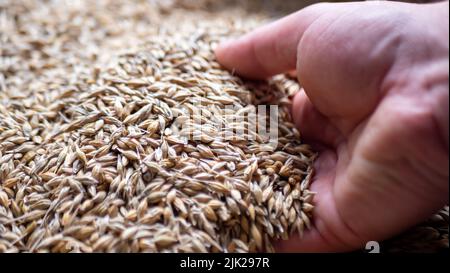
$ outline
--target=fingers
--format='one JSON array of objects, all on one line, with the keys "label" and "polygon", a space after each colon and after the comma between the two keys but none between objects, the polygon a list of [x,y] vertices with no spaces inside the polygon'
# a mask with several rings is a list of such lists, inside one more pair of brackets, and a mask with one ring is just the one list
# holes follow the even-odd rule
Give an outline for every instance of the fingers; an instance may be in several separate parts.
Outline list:
[{"label": "fingers", "polygon": [[307,231],[303,238],[295,237],[297,236],[292,236],[289,240],[281,241],[276,242],[274,245],[276,252],[281,253],[309,253],[326,252],[337,251],[330,246],[321,236],[317,229],[310,230],[312,231]]},{"label": "fingers", "polygon": [[302,140],[303,140],[316,146],[315,148],[320,148],[320,146],[336,147],[343,139],[342,135],[330,121],[319,112],[316,109],[302,90],[294,96],[292,108],[292,115],[296,126],[302,134]]},{"label": "fingers", "polygon": [[236,40],[220,45],[216,51],[216,55],[220,63],[230,70],[233,70],[244,77],[262,79],[288,70],[295,69],[297,60],[297,46],[303,34],[310,25],[324,12],[332,9],[333,5],[325,4],[321,4],[312,6],[277,21],[273,23],[262,27]]},{"label": "fingers", "polygon": [[307,253],[330,252],[336,252],[351,251],[357,247],[351,247],[344,244],[333,242],[329,242],[321,233],[317,227],[323,224],[319,220],[314,222],[314,226],[312,230],[304,231],[305,233],[303,237],[295,236],[290,237],[289,240],[277,241],[274,245],[276,252],[281,253]]},{"label": "fingers", "polygon": [[374,111],[386,90],[385,78],[392,72],[391,68],[396,60],[398,50],[403,38],[400,31],[401,27],[408,22],[408,15],[401,16],[400,7],[392,8],[393,4],[381,2],[377,3],[365,2],[348,4],[345,8],[332,13],[327,13],[308,28],[298,45],[298,61],[297,66],[298,78],[309,98],[319,112],[330,119],[337,128],[346,136],[350,133],[366,118]]},{"label": "fingers", "polygon": [[384,79],[395,59],[400,40],[398,30],[404,23],[405,18],[398,18],[398,8],[386,10],[383,5],[391,7],[391,4],[364,3],[351,3],[314,5],[252,32],[235,41],[219,46],[216,51],[219,62],[227,68],[245,77],[260,79],[297,68],[299,80],[316,109],[331,120],[342,133],[347,135],[374,110],[383,94],[380,90]]}]

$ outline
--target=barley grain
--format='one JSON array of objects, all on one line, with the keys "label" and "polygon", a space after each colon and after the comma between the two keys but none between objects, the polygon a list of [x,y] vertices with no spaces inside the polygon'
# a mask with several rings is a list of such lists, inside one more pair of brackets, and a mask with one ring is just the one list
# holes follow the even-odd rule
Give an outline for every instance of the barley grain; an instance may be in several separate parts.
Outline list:
[{"label": "barley grain", "polygon": [[[294,231],[303,234],[305,228],[311,228],[315,193],[308,190],[312,181],[314,153],[309,146],[301,141],[300,134],[294,126],[289,112],[290,98],[301,89],[296,81],[280,75],[259,83],[245,81],[225,70],[217,62],[212,51],[220,41],[240,35],[265,21],[265,15],[251,14],[244,11],[209,13],[188,5],[178,9],[164,8],[163,1],[126,1],[98,0],[94,9],[87,1],[82,0],[80,5],[61,5],[54,1],[7,0],[0,3],[0,14],[6,26],[0,33],[0,153],[0,252],[223,252],[273,251],[270,240],[285,238]],[[256,105],[278,105],[278,137],[273,145],[258,129],[268,129],[271,117],[266,117],[265,124],[255,119]],[[448,220],[448,211],[434,218]],[[423,230],[433,238],[442,239],[430,230]]]}]

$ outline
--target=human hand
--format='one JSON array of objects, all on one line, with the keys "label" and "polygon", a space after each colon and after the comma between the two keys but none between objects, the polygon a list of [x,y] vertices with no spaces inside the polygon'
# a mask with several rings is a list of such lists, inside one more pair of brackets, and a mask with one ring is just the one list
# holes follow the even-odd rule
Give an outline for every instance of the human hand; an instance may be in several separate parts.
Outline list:
[{"label": "human hand", "polygon": [[292,110],[293,118],[304,138],[321,151],[315,163],[316,174],[311,189],[317,192],[314,213],[314,227],[300,240],[294,237],[287,241],[276,243],[278,251],[344,251],[362,248],[367,241],[386,239],[425,219],[448,202],[449,154],[449,6],[448,2],[423,5],[389,2],[359,2],[361,3],[320,4],[309,7],[219,47],[216,52],[219,62],[243,76],[251,78],[261,78],[296,69],[299,81],[305,91],[295,95]]}]

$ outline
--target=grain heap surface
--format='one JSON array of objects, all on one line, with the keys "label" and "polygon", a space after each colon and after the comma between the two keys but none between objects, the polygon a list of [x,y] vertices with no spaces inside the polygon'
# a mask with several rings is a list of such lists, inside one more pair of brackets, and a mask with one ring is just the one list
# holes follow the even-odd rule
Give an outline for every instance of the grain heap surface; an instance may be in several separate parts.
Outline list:
[{"label": "grain heap surface", "polygon": [[[285,238],[293,232],[301,232],[310,226],[311,202],[315,193],[308,191],[312,170],[311,165],[314,155],[308,146],[300,142],[300,135],[291,122],[289,111],[289,97],[299,89],[295,80],[279,76],[266,83],[248,84],[220,67],[214,57],[213,48],[221,40],[241,33],[262,22],[261,17],[221,15],[219,19],[200,11],[185,14],[185,10],[165,6],[157,2],[95,1],[88,4],[83,1],[2,1],[1,14],[2,23],[0,117],[0,251],[107,252],[239,252],[272,251],[270,239]],[[255,122],[256,105],[278,105],[278,135],[274,142],[255,129],[269,129],[273,117],[267,113],[266,124]]]},{"label": "grain heap surface", "polygon": [[[297,7],[299,2],[234,1],[190,0],[159,1],[83,0],[36,1],[32,0],[0,0],[0,252],[30,251],[35,252],[239,252],[272,251],[270,238],[286,238],[292,233],[301,233],[309,227],[314,193],[307,191],[312,175],[311,164],[315,155],[301,140],[299,132],[293,127],[289,113],[290,97],[300,88],[295,81],[281,75],[262,83],[249,83],[220,68],[211,51],[219,41],[239,35],[267,21],[270,15],[280,16],[281,7]],[[396,238],[382,243],[382,252],[426,251],[433,252],[448,249],[448,206],[427,221]],[[251,119],[257,105],[278,105],[278,134],[276,144],[257,132],[257,128],[269,126]]]}]

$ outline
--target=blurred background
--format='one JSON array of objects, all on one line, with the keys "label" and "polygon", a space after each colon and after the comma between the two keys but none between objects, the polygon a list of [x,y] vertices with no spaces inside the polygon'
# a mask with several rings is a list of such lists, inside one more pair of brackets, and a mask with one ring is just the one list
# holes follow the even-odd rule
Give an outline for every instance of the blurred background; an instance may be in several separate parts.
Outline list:
[{"label": "blurred background", "polygon": [[[347,2],[349,1],[335,0],[324,1],[310,0],[238,0],[228,0],[224,1],[216,0],[168,0],[165,5],[173,7],[179,7],[193,9],[204,9],[210,11],[220,11],[229,8],[238,6],[239,8],[244,9],[248,12],[253,12],[258,13],[262,12],[266,13],[272,17],[276,17],[291,13],[309,5],[321,2]],[[403,2],[422,3],[439,2],[439,0],[399,0]],[[366,0],[370,2],[374,0]]]}]

